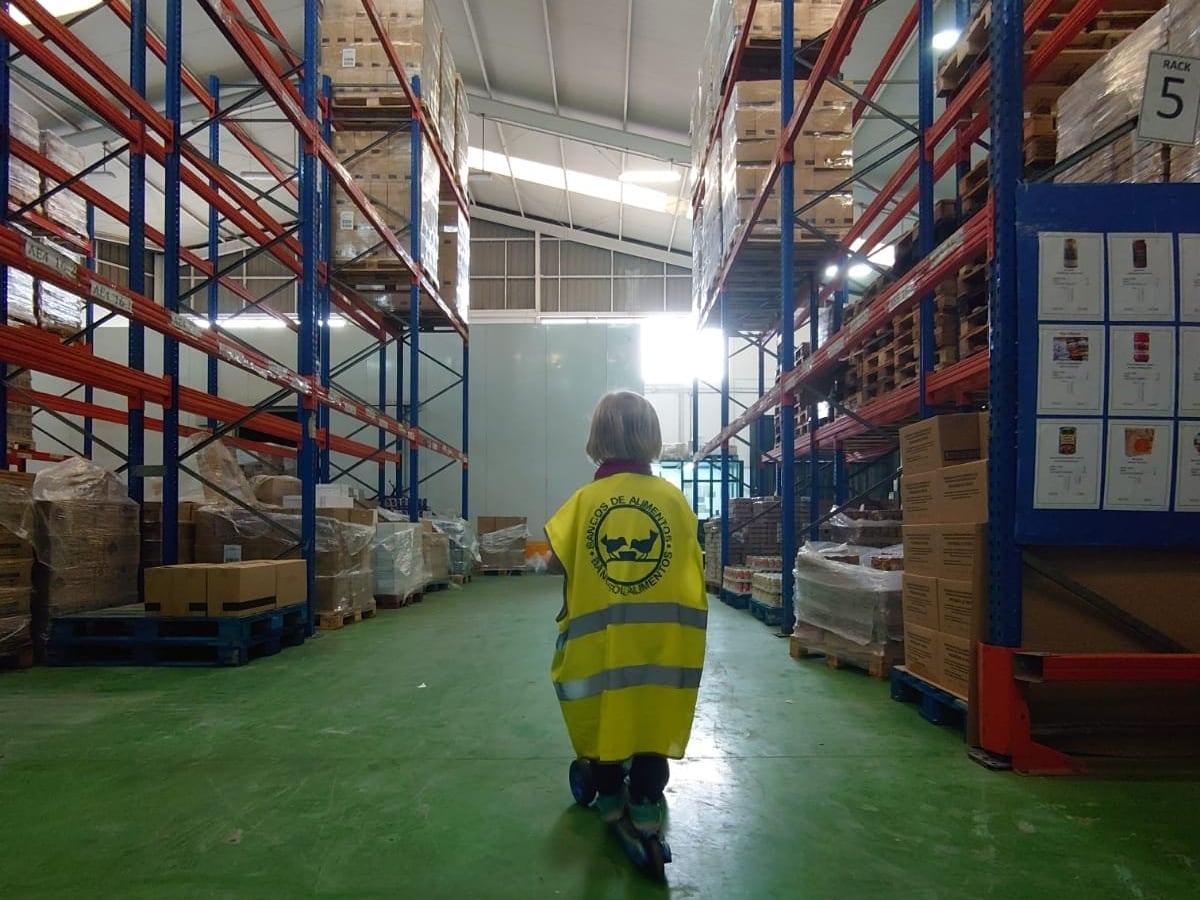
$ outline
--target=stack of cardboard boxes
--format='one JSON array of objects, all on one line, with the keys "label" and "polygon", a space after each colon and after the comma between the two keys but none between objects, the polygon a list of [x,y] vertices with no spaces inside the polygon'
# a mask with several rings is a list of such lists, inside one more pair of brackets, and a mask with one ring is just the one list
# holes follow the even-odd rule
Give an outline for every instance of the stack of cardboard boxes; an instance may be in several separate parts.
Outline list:
[{"label": "stack of cardboard boxes", "polygon": [[970,697],[976,645],[980,639],[987,594],[987,529],[988,509],[987,412],[938,416],[901,429],[904,558],[903,603],[906,666],[912,673],[962,697]]},{"label": "stack of cardboard boxes", "polygon": [[295,606],[307,601],[306,563],[302,560],[264,560],[234,563],[181,565],[151,568],[145,571],[145,610],[151,615],[174,617],[247,617],[274,609]]},{"label": "stack of cardboard boxes", "polygon": [[446,582],[450,577],[451,572],[450,549],[450,540],[447,535],[436,532],[431,525],[426,524],[426,528],[422,536],[422,551],[425,566],[430,582]]},{"label": "stack of cardboard boxes", "polygon": [[5,472],[0,480],[0,659],[27,655],[30,662],[32,646],[31,615],[33,549],[27,538],[31,520],[31,499],[30,488],[33,477]]}]

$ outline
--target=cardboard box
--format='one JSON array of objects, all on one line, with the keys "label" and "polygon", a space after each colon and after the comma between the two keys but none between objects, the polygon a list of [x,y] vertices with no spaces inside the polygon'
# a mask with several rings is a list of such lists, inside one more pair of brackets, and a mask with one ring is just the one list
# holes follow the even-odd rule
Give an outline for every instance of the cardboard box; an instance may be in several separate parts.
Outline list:
[{"label": "cardboard box", "polygon": [[937,523],[937,507],[935,494],[937,477],[935,471],[915,474],[904,473],[901,478],[901,490],[903,510],[903,520],[906,525],[932,525]]},{"label": "cardboard box", "polygon": [[953,466],[938,470],[935,477],[934,492],[934,520],[941,524],[973,524],[988,522],[988,460],[981,460],[976,462]]},{"label": "cardboard box", "polygon": [[938,416],[903,427],[899,432],[902,467],[905,475],[913,475],[980,459],[982,454],[980,416],[976,412]]},{"label": "cardboard box", "polygon": [[979,445],[981,453],[980,459],[987,459],[990,455],[989,449],[990,439],[990,413],[985,411],[978,414],[979,418]]},{"label": "cardboard box", "polygon": [[938,527],[934,525],[913,525],[905,524],[902,529],[904,552],[904,572],[919,576],[938,577],[939,564]]},{"label": "cardboard box", "polygon": [[905,665],[913,674],[931,681],[936,681],[940,671],[941,642],[936,631],[916,625],[905,623]]},{"label": "cardboard box", "polygon": [[303,560],[283,560],[275,562],[275,573],[276,585],[275,590],[276,606],[283,607],[304,604],[307,600],[307,563]]},{"label": "cardboard box", "polygon": [[911,624],[937,631],[939,622],[938,609],[938,582],[936,578],[911,574],[906,571],[903,577],[902,600],[903,620],[906,626]]},{"label": "cardboard box", "polygon": [[974,635],[978,612],[982,611],[987,588],[986,581],[957,581],[945,579],[937,579],[937,603],[938,630],[946,634],[967,639]]},{"label": "cardboard box", "polygon": [[986,582],[988,558],[988,528],[986,523],[965,523],[961,524],[944,524],[936,527],[936,575],[940,578],[969,582],[980,581]]},{"label": "cardboard box", "polygon": [[254,615],[276,607],[276,562],[266,560],[213,565],[207,568],[208,612],[209,616],[231,616],[242,617]]},{"label": "cardboard box", "polygon": [[973,643],[969,638],[950,635],[942,633],[938,635],[938,644],[939,676],[936,680],[941,686],[964,699],[969,697],[972,669]]},{"label": "cardboard box", "polygon": [[144,573],[144,604],[147,613],[153,615],[179,617],[208,616],[207,591],[208,565],[182,565],[146,569]]}]

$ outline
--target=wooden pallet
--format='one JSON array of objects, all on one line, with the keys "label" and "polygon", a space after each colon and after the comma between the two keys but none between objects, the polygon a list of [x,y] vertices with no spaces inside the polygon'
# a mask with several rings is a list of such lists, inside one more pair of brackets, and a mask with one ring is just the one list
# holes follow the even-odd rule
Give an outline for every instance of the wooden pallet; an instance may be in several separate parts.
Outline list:
[{"label": "wooden pallet", "polygon": [[509,569],[499,568],[488,568],[478,570],[477,574],[488,576],[523,576],[527,570],[523,568],[513,568]]},{"label": "wooden pallet", "polygon": [[340,613],[316,612],[317,627],[322,630],[338,630],[349,625],[355,624],[364,620],[371,619],[376,616],[376,609],[371,608]]},{"label": "wooden pallet", "polygon": [[965,727],[967,708],[966,698],[946,690],[913,673],[903,666],[898,666],[890,672],[891,698],[896,701],[916,704],[922,717],[936,725],[944,725],[961,730]]},{"label": "wooden pallet", "polygon": [[988,348],[989,330],[989,323],[985,322],[960,335],[958,350],[959,359],[965,359]]},{"label": "wooden pallet", "polygon": [[423,589],[418,589],[401,595],[389,594],[375,594],[376,608],[392,610],[404,608],[422,602],[424,595]]},{"label": "wooden pallet", "polygon": [[802,659],[824,657],[826,666],[831,669],[853,669],[864,672],[874,678],[887,679],[891,671],[903,658],[903,651],[888,648],[882,655],[869,654],[857,655],[849,655],[832,651],[819,645],[813,646],[806,642],[806,634],[792,634],[789,643],[789,652],[793,659]]},{"label": "wooden pallet", "polygon": [[450,581],[454,584],[461,587],[472,582],[472,575],[468,574],[459,574],[457,575],[452,575]]}]

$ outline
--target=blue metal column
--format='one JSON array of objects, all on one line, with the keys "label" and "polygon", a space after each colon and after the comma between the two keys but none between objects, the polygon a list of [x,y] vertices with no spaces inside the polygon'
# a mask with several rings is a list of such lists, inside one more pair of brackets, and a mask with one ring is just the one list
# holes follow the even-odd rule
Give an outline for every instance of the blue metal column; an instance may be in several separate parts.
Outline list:
[{"label": "blue metal column", "polygon": [[[834,459],[834,502],[838,506],[845,504],[849,496],[849,484],[846,457],[843,443],[839,441],[835,444]],[[848,261],[844,255],[840,261],[839,270],[842,274],[838,286],[835,291],[831,327],[833,333],[839,332],[843,326],[844,312],[848,297],[847,284],[845,274]]]},{"label": "blue metal column", "polygon": [[[730,564],[730,527],[729,516],[730,484],[729,473],[730,463],[729,440],[722,441],[720,457],[721,499],[720,521],[721,547],[722,585],[724,568]],[[722,432],[730,425],[730,361],[728,331],[729,305],[726,291],[722,289],[719,296],[722,339],[723,365],[720,404],[721,427]]]},{"label": "blue metal column", "polygon": [[[146,292],[145,263],[145,192],[146,168],[144,152],[135,147],[129,153],[129,266],[128,281],[130,292],[144,296]],[[127,439],[129,497],[140,504],[144,498],[143,468],[145,461],[144,407],[140,398],[130,398],[128,410]],[[146,0],[131,0],[130,87],[139,96],[146,97]],[[145,327],[131,318],[128,323],[128,365],[131,370],[145,371]],[[145,126],[133,112],[131,116],[144,130]]]},{"label": "blue metal column", "polygon": [[461,465],[461,478],[462,518],[469,521],[469,414],[470,354],[470,346],[468,340],[463,340],[462,383],[462,438],[461,449],[463,454],[468,460]]},{"label": "blue metal column", "polygon": [[990,114],[994,257],[992,263],[989,304],[991,355],[989,393],[991,435],[989,445],[989,641],[1000,646],[1019,647],[1022,636],[1022,556],[1015,540],[1016,457],[1014,436],[1017,424],[1017,275],[1016,189],[1022,173],[1023,83],[1023,3],[1018,0],[993,0],[990,43],[992,79]]},{"label": "blue metal column", "polygon": [[[935,90],[935,52],[932,44],[934,5],[933,0],[919,0],[918,39],[918,94],[919,164],[918,168],[919,214],[917,259],[925,258],[934,248],[934,191],[935,185],[933,155],[936,148],[926,145],[926,133],[933,126]],[[927,378],[933,367],[936,350],[934,331],[934,299],[931,293],[920,298],[919,349],[919,415],[924,418],[930,415],[927,393]]]},{"label": "blue metal column", "polygon": [[[957,218],[962,219],[962,198],[959,192],[959,187],[962,179],[968,175],[971,169],[970,154],[970,148],[967,148],[966,152],[956,165],[956,181],[955,185],[956,207]],[[970,22],[971,16],[971,0],[956,0],[955,9],[955,27],[959,30],[960,36],[964,34]],[[958,132],[961,126],[956,126],[955,140],[958,140]]]},{"label": "blue metal column", "polygon": [[[85,262],[87,268],[93,272],[97,269],[95,226],[95,210],[93,204],[89,202],[86,206],[86,223],[88,243],[88,252]],[[93,438],[94,421],[90,416],[83,419],[83,432],[82,448],[84,457],[89,458],[93,456],[94,443]],[[95,320],[95,306],[87,302],[84,307],[85,315],[85,324],[88,330],[83,343],[90,346],[94,344],[95,335],[92,330]],[[90,405],[94,402],[94,389],[90,384],[84,386],[84,402]]]},{"label": "blue metal column", "polygon": [[[4,188],[6,198],[11,196],[10,181],[10,131],[8,125],[11,79],[9,65],[0,66],[0,107],[4,116],[4,127],[0,129],[0,187]],[[8,468],[8,392],[6,378],[0,377],[0,433],[3,437],[5,450],[4,469]],[[0,326],[7,326],[9,297],[8,266],[0,264]],[[0,33],[0,58],[7,62],[9,58],[10,43],[4,35]],[[8,224],[8,202],[0,203],[0,227]],[[5,14],[9,14],[9,2],[3,0],[0,7]],[[0,359],[0,367],[6,377],[8,372],[7,362]]]},{"label": "blue metal column", "polygon": [[[780,628],[783,633],[791,633],[794,625],[793,593],[794,589],[793,561],[797,551],[796,519],[795,424],[794,397],[788,392],[780,392],[780,493],[781,499],[782,615]],[[795,367],[795,332],[794,235],[795,185],[791,147],[786,149],[780,180],[781,227],[781,309],[780,377],[785,380]],[[795,47],[794,0],[786,0],[781,5],[781,124],[785,129],[794,112]]]},{"label": "blue metal column", "polygon": [[692,508],[698,515],[699,509],[699,479],[700,463],[694,460],[700,449],[699,432],[699,399],[700,383],[698,378],[694,378],[692,383],[691,408],[691,447],[693,459],[692,466]]},{"label": "blue metal column", "polygon": [[[756,432],[759,436],[759,440],[752,440],[751,451],[754,455],[752,472],[753,472],[752,496],[766,496],[769,492],[766,482],[766,467],[762,460],[769,444],[762,437],[767,437],[763,419],[760,419],[751,424],[752,434]],[[766,355],[760,334],[760,342],[758,346],[758,365],[757,396],[762,397],[766,391]]]},{"label": "blue metal column", "polygon": [[[414,262],[419,268],[421,261],[420,233],[421,227],[422,129],[415,115],[411,125],[411,154],[410,231],[411,253]],[[410,292],[410,305],[409,328],[410,332],[409,423],[413,429],[419,429],[420,414],[419,383],[420,343],[420,285],[415,272]],[[408,500],[410,521],[419,521],[420,509],[419,491],[420,483],[419,460],[419,444],[414,440],[409,447]],[[414,92],[420,97],[421,93],[420,77],[415,77],[413,81]]]},{"label": "blue metal column", "polygon": [[[173,316],[179,315],[181,219],[182,66],[182,39],[183,23],[182,0],[167,0],[166,17],[165,111],[171,130],[171,138],[165,163],[164,212],[163,296],[165,309]],[[180,348],[177,340],[163,336],[163,372],[170,384],[170,398],[163,411],[162,454],[162,560],[165,565],[178,563],[179,413]]]},{"label": "blue metal column", "polygon": [[[388,341],[381,336],[378,349],[378,387],[379,395],[378,410],[381,415],[387,415],[388,370],[387,372]],[[378,490],[378,499],[381,503],[386,494],[386,485],[387,468],[383,456],[387,449],[390,438],[390,433],[386,428],[381,426],[378,430],[378,448],[380,456],[378,464],[377,486]]]},{"label": "blue metal column", "polygon": [[[213,74],[209,79],[208,88],[214,104],[212,120],[209,127],[209,159],[219,167],[221,130],[220,109],[220,79]],[[208,223],[208,258],[214,274],[220,270],[220,257],[219,234],[220,213],[216,206],[210,205]],[[207,288],[207,318],[211,326],[216,323],[219,316],[219,281],[214,277],[209,280]],[[210,396],[219,397],[219,358],[210,354],[207,358],[207,389]],[[209,187],[214,191],[219,191],[219,184],[215,178],[210,178]],[[217,419],[210,417],[207,426],[214,431],[218,426]]]},{"label": "blue metal column", "polygon": [[[397,421],[406,422],[405,409],[404,346],[405,342],[402,328],[401,333],[396,342],[396,358],[395,375],[396,379],[395,408],[395,417]],[[395,486],[394,490],[397,500],[403,495],[405,484],[405,453],[406,445],[405,441],[399,441],[396,446],[399,459],[396,466]]]},{"label": "blue metal column", "polygon": [[[321,169],[315,147],[302,136],[299,160],[299,239],[303,249],[301,278],[297,296],[298,330],[297,368],[300,375],[311,382],[317,377],[320,343],[318,312],[319,293],[318,274],[319,252],[318,197]],[[316,405],[311,398],[302,397],[299,409],[301,432],[298,460],[298,474],[301,481],[301,553],[307,563],[309,630],[313,629],[313,612],[316,589],[316,489],[318,474],[317,420]],[[304,58],[301,85],[304,116],[314,123],[318,118],[318,96],[319,78],[317,67],[320,25],[318,0],[304,0]]]},{"label": "blue metal column", "polygon": [[[332,358],[332,327],[330,321],[332,314],[331,291],[330,281],[327,277],[321,282],[319,300],[320,337],[319,366],[320,384],[325,388],[330,387]],[[319,208],[324,213],[318,216],[318,226],[321,237],[321,258],[326,264],[328,273],[330,263],[333,258],[333,195],[332,180],[328,167],[322,166]],[[325,441],[319,452],[319,479],[321,483],[330,483],[330,443],[331,439],[330,410],[326,405],[320,405],[317,411],[319,428],[324,430]],[[328,110],[332,101],[332,80],[327,76],[322,76],[322,91]],[[332,115],[327,115],[322,124],[322,136],[327,144],[332,145]],[[385,393],[381,398],[381,403],[385,402]]]},{"label": "blue metal column", "polygon": [[[809,499],[810,507],[808,536],[811,541],[819,540],[819,528],[821,483],[821,463],[817,442],[819,427],[819,402],[813,401],[809,406],[809,472],[810,486]],[[814,353],[819,343],[819,302],[820,292],[815,276],[810,281],[809,304],[809,334],[810,348]],[[788,447],[794,456],[794,437]]]}]

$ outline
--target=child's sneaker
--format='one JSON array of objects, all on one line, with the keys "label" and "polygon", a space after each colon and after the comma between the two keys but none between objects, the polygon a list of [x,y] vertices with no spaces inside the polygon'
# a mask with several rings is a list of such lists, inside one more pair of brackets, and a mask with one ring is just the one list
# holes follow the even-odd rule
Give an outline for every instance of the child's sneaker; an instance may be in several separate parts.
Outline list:
[{"label": "child's sneaker", "polygon": [[661,800],[642,803],[630,802],[629,807],[629,814],[633,825],[641,834],[649,836],[661,833],[663,826],[663,804]]},{"label": "child's sneaker", "polygon": [[626,791],[623,790],[615,794],[598,794],[595,801],[595,805],[604,823],[609,825],[613,825],[620,821],[624,815],[627,803]]}]

